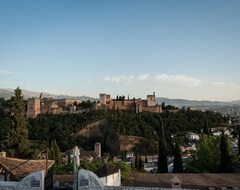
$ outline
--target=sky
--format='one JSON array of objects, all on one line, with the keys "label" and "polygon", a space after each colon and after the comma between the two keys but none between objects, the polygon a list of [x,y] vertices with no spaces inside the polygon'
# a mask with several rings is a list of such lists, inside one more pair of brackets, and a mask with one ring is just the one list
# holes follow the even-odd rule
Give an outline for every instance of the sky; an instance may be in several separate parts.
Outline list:
[{"label": "sky", "polygon": [[185,0],[100,0],[0,0],[0,88],[19,88],[35,91],[78,96],[84,95],[98,98],[100,93],[108,93],[114,98],[119,95],[146,99],[146,95],[155,93],[157,97],[178,98],[197,100],[230,101],[240,99],[240,0],[203,0],[199,1]]}]

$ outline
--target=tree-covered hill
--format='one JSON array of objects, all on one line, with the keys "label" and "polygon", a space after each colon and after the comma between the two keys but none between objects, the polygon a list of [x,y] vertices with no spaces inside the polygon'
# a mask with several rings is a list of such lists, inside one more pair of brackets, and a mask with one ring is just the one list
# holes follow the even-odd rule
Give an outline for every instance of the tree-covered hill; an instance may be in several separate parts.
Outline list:
[{"label": "tree-covered hill", "polygon": [[[33,140],[38,140],[48,142],[55,138],[61,150],[64,151],[72,147],[77,144],[86,149],[92,149],[95,142],[100,141],[103,146],[103,150],[115,153],[119,150],[121,146],[118,141],[118,135],[137,136],[152,140],[157,139],[157,136],[153,126],[153,120],[162,117],[166,133],[167,142],[170,143],[171,135],[179,135],[188,131],[196,132],[200,133],[204,126],[206,119],[210,128],[218,126],[225,121],[220,114],[212,112],[190,111],[181,110],[177,112],[165,112],[160,114],[145,112],[138,114],[126,111],[92,111],[87,113],[67,115],[41,115],[34,119],[29,119],[29,137]],[[98,125],[91,126],[94,127],[99,128],[97,133],[93,130],[91,135],[81,134],[82,131],[91,124],[102,119],[106,121]],[[120,146],[118,148],[109,147],[111,143]],[[152,144],[149,141],[144,143]]]},{"label": "tree-covered hill", "polygon": [[[160,114],[156,113],[143,112],[138,114],[127,111],[92,111],[80,114],[54,115],[45,114],[33,119],[29,118],[27,123],[28,129],[28,139],[44,144],[48,144],[55,139],[61,151],[67,150],[77,145],[86,150],[93,150],[93,144],[97,141],[101,142],[103,151],[114,155],[119,153],[120,149],[125,149],[127,146],[127,138],[121,138],[125,141],[124,147],[121,143],[121,139],[118,135],[125,136],[134,136],[143,138],[136,143],[136,145],[132,146],[134,151],[142,153],[148,153],[157,151],[155,143],[158,137],[154,128],[154,120],[159,120],[161,116],[165,130],[168,149],[171,150],[171,136],[181,136],[188,131],[196,132],[200,133],[206,124],[206,121],[209,128],[216,127],[225,122],[224,118],[218,113],[209,111],[205,112],[199,111],[194,111],[182,109],[174,112],[166,111]],[[2,143],[6,139],[11,127],[11,115],[4,112],[4,109],[9,106],[10,102],[3,99],[0,100],[0,140]],[[99,132],[86,135],[80,132],[87,129],[91,124],[104,119],[106,122],[99,125],[91,126],[94,127],[99,128]]]}]

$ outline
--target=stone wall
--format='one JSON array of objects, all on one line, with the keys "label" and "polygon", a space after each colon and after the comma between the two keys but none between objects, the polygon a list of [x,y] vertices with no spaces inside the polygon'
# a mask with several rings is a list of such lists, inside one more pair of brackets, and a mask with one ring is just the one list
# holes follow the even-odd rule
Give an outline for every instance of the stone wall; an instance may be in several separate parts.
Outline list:
[{"label": "stone wall", "polygon": [[156,113],[161,113],[162,111],[162,107],[159,105],[155,106],[147,107],[142,107],[142,110],[145,111]]}]

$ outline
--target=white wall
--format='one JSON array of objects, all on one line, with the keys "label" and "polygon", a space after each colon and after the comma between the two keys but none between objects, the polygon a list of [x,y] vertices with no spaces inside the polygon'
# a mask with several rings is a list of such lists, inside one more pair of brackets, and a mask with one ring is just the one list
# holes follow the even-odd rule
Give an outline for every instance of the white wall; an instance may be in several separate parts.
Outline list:
[{"label": "white wall", "polygon": [[100,178],[101,181],[103,182],[104,186],[121,186],[121,175],[120,168],[118,172],[119,173],[116,173],[109,175],[105,177]]},{"label": "white wall", "polygon": [[43,190],[44,188],[44,177],[45,173],[44,171],[40,171],[35,173],[34,173],[27,176],[19,182],[1,181],[0,184],[0,189],[3,190]]}]

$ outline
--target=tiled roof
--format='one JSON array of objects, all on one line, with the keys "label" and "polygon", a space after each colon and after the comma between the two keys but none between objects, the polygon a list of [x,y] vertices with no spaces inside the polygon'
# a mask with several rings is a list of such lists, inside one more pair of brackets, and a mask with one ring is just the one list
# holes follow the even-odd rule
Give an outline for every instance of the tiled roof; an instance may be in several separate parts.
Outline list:
[{"label": "tiled roof", "polygon": [[[0,167],[2,167],[13,175],[15,176],[22,177],[27,176],[28,174],[43,170],[46,170],[46,160],[29,160],[14,158],[0,158]],[[48,160],[48,169],[54,164],[54,160]]]},{"label": "tiled roof", "polygon": [[119,168],[119,166],[117,165],[111,165],[107,166],[106,164],[96,170],[94,173],[100,178],[113,174],[118,172]]},{"label": "tiled roof", "polygon": [[94,151],[80,151],[80,158],[86,156],[88,156],[97,157],[97,153]]}]

